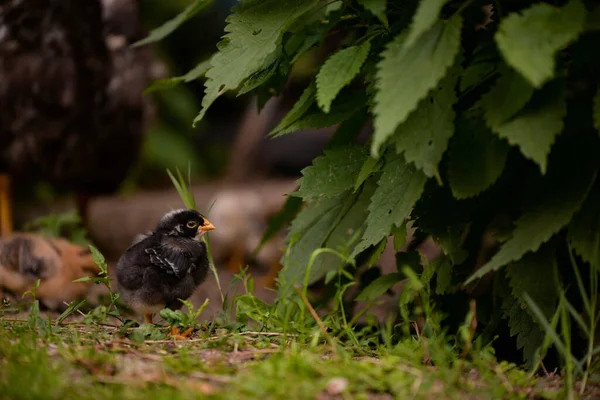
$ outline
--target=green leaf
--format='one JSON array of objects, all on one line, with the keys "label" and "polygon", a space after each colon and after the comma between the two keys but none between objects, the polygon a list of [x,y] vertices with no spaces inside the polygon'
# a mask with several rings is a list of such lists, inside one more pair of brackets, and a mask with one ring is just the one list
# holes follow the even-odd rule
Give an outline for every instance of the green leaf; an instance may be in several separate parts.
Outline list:
[{"label": "green leaf", "polygon": [[353,93],[345,96],[340,96],[333,102],[332,107],[329,113],[325,113],[315,105],[308,110],[304,116],[278,132],[272,137],[279,137],[283,135],[305,129],[314,128],[323,128],[332,126],[343,122],[351,118],[362,111],[365,107],[366,98],[364,93]]},{"label": "green leaf", "polygon": [[596,178],[596,171],[582,170],[582,166],[560,165],[558,176],[546,180],[546,186],[540,193],[536,202],[518,218],[511,238],[506,241],[500,249],[488,262],[469,277],[466,283],[470,282],[502,267],[511,262],[518,260],[530,251],[536,251],[542,244],[546,242],[556,233],[569,223],[573,216],[580,208]]},{"label": "green leaf", "polygon": [[306,200],[320,196],[333,197],[354,186],[358,175],[368,156],[361,146],[355,145],[349,145],[324,151],[324,155],[317,157],[311,166],[304,168],[301,172],[303,177],[298,180],[300,187],[294,195],[299,196]]},{"label": "green leaf", "polygon": [[428,31],[419,37],[414,45],[408,49],[404,49],[405,34],[400,34],[388,46],[382,55],[382,60],[378,63],[377,82],[377,90],[374,109],[375,118],[374,123],[375,129],[371,151],[374,155],[378,155],[380,147],[417,106],[420,100],[424,98],[430,90],[434,88],[445,75],[448,69],[454,62],[460,48],[460,35],[462,24],[462,17],[455,15],[447,22],[439,21]]},{"label": "green leaf", "polygon": [[164,90],[172,88],[176,86],[180,83],[187,83],[195,80],[203,76],[207,72],[210,67],[210,59],[204,61],[200,63],[195,67],[184,75],[180,76],[157,80],[153,82],[146,90],[145,88],[144,95],[152,92]]},{"label": "green leaf", "polygon": [[[364,222],[368,215],[368,206],[372,196],[376,188],[376,181],[370,178],[363,186],[361,191],[355,199],[351,207],[347,210],[331,232],[321,247],[337,250],[343,254],[347,254],[351,253],[358,241],[365,227]],[[343,261],[334,254],[326,253],[319,256],[313,265],[308,283],[313,283],[322,277],[331,269],[336,269]]]},{"label": "green leaf", "polygon": [[168,21],[167,21],[157,28],[153,29],[147,37],[133,44],[133,47],[141,46],[159,41],[163,39],[177,29],[180,25],[213,3],[213,0],[195,0],[179,14],[175,17]]},{"label": "green leaf", "polygon": [[[536,253],[529,253],[520,260],[507,266],[506,271],[514,297],[518,299],[525,306],[525,301],[523,296],[525,292],[537,303],[547,319],[551,317],[555,311],[558,300],[558,291],[554,280],[556,265],[555,256],[552,246],[547,245],[542,247]],[[528,311],[532,317],[535,315]],[[545,279],[540,279],[540,277],[545,277]]]},{"label": "green leaf", "polygon": [[600,134],[600,87],[599,87],[593,101],[593,116],[594,124],[599,134]]},{"label": "green leaf", "polygon": [[452,284],[452,279],[454,268],[454,264],[449,256],[443,254],[437,262],[436,269],[436,293],[442,295],[453,292],[455,290]]},{"label": "green leaf", "polygon": [[487,124],[493,129],[500,126],[515,117],[519,111],[523,109],[530,100],[534,92],[534,88],[522,77],[512,70],[503,69],[502,74],[494,86],[482,99],[481,103],[483,107]]},{"label": "green leaf", "polygon": [[586,9],[580,0],[571,0],[561,9],[546,3],[538,3],[519,13],[512,13],[502,19],[495,37],[496,42],[506,62],[518,71],[534,86],[538,88],[554,76],[555,62],[554,57],[556,52],[562,49],[577,38],[584,28],[586,16]]},{"label": "green leaf", "polygon": [[386,0],[357,0],[359,4],[361,4],[365,9],[369,11],[379,19],[387,28],[388,22],[386,14]]},{"label": "green leaf", "polygon": [[356,297],[355,301],[372,301],[376,299],[384,294],[397,283],[404,279],[404,274],[396,272],[381,276],[373,281],[368,286],[364,288],[362,292]]},{"label": "green leaf", "polygon": [[367,41],[361,45],[352,46],[339,51],[328,58],[318,72],[316,79],[317,89],[317,101],[322,110],[327,114],[330,110],[331,104],[341,90],[353,80],[359,72],[370,51],[370,42]]},{"label": "green leaf", "polygon": [[214,55],[211,61],[212,68],[206,73],[205,94],[202,101],[202,109],[199,114],[194,120],[194,126],[202,119],[207,110],[215,100],[228,90],[235,90],[251,75],[265,68],[268,61],[281,45],[282,36],[296,20],[316,4],[317,0],[247,0],[232,8],[233,12],[227,19],[228,24],[225,29],[227,33],[218,45],[219,52]]},{"label": "green leaf", "polygon": [[[369,202],[376,187],[374,180],[368,180],[359,193],[353,193],[350,189],[335,197],[322,197],[308,204],[306,208],[300,212],[293,222],[288,238],[290,245],[289,252],[282,262],[284,267],[280,275],[286,284],[302,281],[312,253],[319,248],[325,248],[340,250],[344,253],[350,252],[356,243],[354,239],[364,228],[364,222],[367,217],[367,209]],[[343,261],[333,254],[325,253],[318,256],[312,266],[309,277],[309,285],[322,277],[329,271],[336,268]],[[286,285],[280,285],[282,291]]]},{"label": "green leaf", "polygon": [[313,81],[303,92],[298,100],[292,108],[280,122],[268,135],[269,136],[275,135],[284,129],[287,128],[300,119],[308,110],[315,101],[316,85]]},{"label": "green leaf", "polygon": [[60,325],[65,319],[78,310],[88,301],[85,299],[83,299],[79,301],[74,301],[70,302],[68,307],[67,308],[57,319],[55,323],[56,325]]},{"label": "green leaf", "polygon": [[97,248],[92,245],[89,245],[89,248],[92,254],[92,259],[97,265],[105,276],[108,273],[108,269],[106,261],[104,257],[99,251]]},{"label": "green leaf", "polygon": [[586,262],[590,263],[592,267],[600,269],[600,188],[594,187],[580,209],[571,222],[568,228],[567,239],[577,254]]},{"label": "green leaf", "polygon": [[438,20],[440,12],[443,6],[448,0],[421,0],[415,13],[413,19],[408,36],[403,46],[407,49],[413,46],[418,38],[433,26]]},{"label": "green leaf", "polygon": [[437,167],[447,147],[450,138],[454,132],[454,114],[453,106],[456,101],[455,87],[459,76],[459,68],[453,68],[436,89],[432,91],[419,103],[418,108],[409,115],[407,120],[398,127],[391,140],[395,144],[397,153],[403,153],[407,162],[412,162],[430,178],[437,174]]},{"label": "green leaf", "polygon": [[252,294],[246,294],[239,296],[235,299],[236,305],[236,320],[246,324],[249,318],[259,323],[263,323],[266,322],[269,316],[269,306],[262,300]]},{"label": "green leaf", "polygon": [[359,188],[371,175],[381,170],[383,164],[383,160],[374,158],[372,156],[368,156],[368,157],[363,164],[361,168],[355,183],[354,188],[355,190]]},{"label": "green leaf", "polygon": [[[522,79],[513,73],[509,75],[509,82],[502,78],[497,86],[484,96],[483,103],[488,124],[497,135],[508,140],[511,145],[517,145],[523,155],[537,163],[542,173],[546,172],[548,155],[557,135],[562,131],[564,124],[563,120],[566,114],[566,105],[563,88],[561,82],[553,82],[534,94],[526,105],[520,110],[514,110],[530,93],[528,88],[524,85],[518,90],[515,85]],[[506,105],[511,99],[510,95],[513,88],[515,106]],[[508,111],[518,111],[510,117]],[[507,87],[501,88],[504,83]]]},{"label": "green leaf", "polygon": [[288,196],[280,210],[275,214],[270,217],[267,223],[267,226],[262,236],[259,244],[253,252],[254,255],[258,254],[262,247],[280,231],[290,223],[291,223],[303,206],[303,202],[301,198],[293,196]]},{"label": "green leaf", "polygon": [[[330,233],[352,206],[356,198],[349,190],[335,197],[322,197],[309,203],[296,217],[292,223],[291,228],[286,240],[289,245],[288,253],[282,260],[283,269],[280,274],[286,284],[302,281],[311,255],[314,250],[322,247]],[[286,285],[279,285],[282,289]]]},{"label": "green leaf", "polygon": [[523,356],[530,367],[534,362],[536,353],[543,341],[544,335],[541,328],[535,323],[535,319],[525,310],[522,303],[511,296],[507,296],[504,300],[502,307],[505,315],[508,319],[510,336],[517,336],[517,349],[523,349]]},{"label": "green leaf", "polygon": [[389,234],[394,224],[398,227],[408,218],[414,205],[421,195],[427,179],[425,175],[411,164],[407,164],[402,157],[398,156],[394,159],[388,161],[385,165],[376,190],[369,205],[369,214],[366,220],[366,229],[361,241],[354,250],[351,256],[355,256],[370,246],[378,243]]},{"label": "green leaf", "polygon": [[456,199],[463,199],[477,195],[491,186],[501,175],[504,168],[509,147],[505,140],[500,139],[489,131],[481,119],[472,119],[462,118],[457,124],[457,131],[449,151],[449,172],[448,181],[453,194]]}]

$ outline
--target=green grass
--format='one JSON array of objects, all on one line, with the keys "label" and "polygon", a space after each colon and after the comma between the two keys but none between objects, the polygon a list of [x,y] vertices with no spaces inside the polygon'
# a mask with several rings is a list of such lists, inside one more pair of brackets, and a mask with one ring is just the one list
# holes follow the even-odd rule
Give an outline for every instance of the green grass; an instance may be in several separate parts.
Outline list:
[{"label": "green grass", "polygon": [[438,346],[432,339],[428,350],[422,341],[411,339],[393,345],[370,349],[338,344],[335,354],[326,341],[303,336],[289,336],[284,334],[243,332],[205,327],[195,332],[192,339],[184,341],[158,340],[139,343],[128,338],[134,328],[123,329],[104,325],[71,323],[52,327],[49,333],[30,323],[6,319],[0,321],[0,391],[3,399],[95,399],[118,398],[181,399],[196,398],[233,399],[255,398],[286,399],[342,398],[347,399],[389,398],[444,399],[557,398],[559,388],[547,389],[544,380],[529,378],[527,373],[509,364],[496,362],[490,351],[484,348],[465,360],[457,357],[435,366],[428,360]]}]

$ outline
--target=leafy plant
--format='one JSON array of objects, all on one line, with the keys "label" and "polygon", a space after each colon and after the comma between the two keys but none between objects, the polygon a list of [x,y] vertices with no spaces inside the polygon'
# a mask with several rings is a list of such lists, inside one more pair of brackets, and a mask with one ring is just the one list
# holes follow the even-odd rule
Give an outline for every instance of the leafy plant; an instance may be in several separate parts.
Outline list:
[{"label": "leafy plant", "polygon": [[[92,245],[89,245],[93,260],[100,269],[100,271],[96,277],[85,277],[74,280],[73,282],[93,282],[97,284],[103,284],[108,289],[110,301],[108,307],[104,305],[100,305],[86,315],[85,323],[98,322],[103,323],[108,315],[116,318],[123,322],[123,319],[117,305],[117,303],[120,297],[120,294],[113,291],[111,283],[111,279],[108,273],[108,266],[104,257],[97,248]],[[80,306],[71,304],[59,319],[63,320],[71,313],[75,312]]]},{"label": "leafy plant", "polygon": [[187,309],[187,313],[180,310],[172,310],[167,308],[160,311],[160,315],[171,327],[180,327],[185,329],[192,328],[199,328],[198,319],[209,304],[209,300],[208,299],[195,311],[192,303],[186,300],[179,299]]},{"label": "leafy plant", "polygon": [[[224,35],[205,75],[205,96],[194,124],[201,120],[213,102],[227,91],[256,93],[260,105],[281,92],[291,70],[312,47],[327,55],[300,97],[270,135],[276,137],[308,128],[338,126],[327,150],[302,172],[298,190],[291,194],[306,203],[302,211],[288,206],[292,220],[278,296],[293,298],[293,283],[315,283],[343,265],[357,264],[350,274],[356,281],[364,264],[371,265],[383,253],[388,236],[403,242],[408,222],[419,241],[431,236],[443,252],[438,261],[424,265],[398,263],[399,271],[413,288],[404,291],[399,313],[404,315],[419,282],[425,281],[427,301],[449,294],[457,302],[466,296],[478,298],[476,315],[467,307],[454,307],[446,300],[446,323],[480,320],[479,334],[490,342],[505,322],[529,362],[544,343],[540,315],[527,306],[527,298],[545,307],[540,312],[549,319],[577,294],[568,290],[564,296],[555,284],[555,269],[565,288],[578,285],[565,249],[566,238],[578,256],[577,269],[597,269],[600,240],[600,183],[598,179],[600,140],[600,56],[596,50],[600,37],[600,12],[597,3],[578,0],[562,1],[551,5],[543,1],[495,2],[460,0],[359,1],[277,0],[245,0],[233,8]],[[365,288],[361,298],[372,300],[383,294],[400,275],[381,278]],[[373,124],[373,134],[365,145],[356,144],[355,137],[365,124]],[[326,247],[348,255],[340,260],[330,253],[311,261],[315,250]],[[562,315],[577,321],[589,308],[573,305],[577,310]],[[562,330],[563,335],[578,335],[574,330]],[[586,322],[588,332],[598,320]]]}]

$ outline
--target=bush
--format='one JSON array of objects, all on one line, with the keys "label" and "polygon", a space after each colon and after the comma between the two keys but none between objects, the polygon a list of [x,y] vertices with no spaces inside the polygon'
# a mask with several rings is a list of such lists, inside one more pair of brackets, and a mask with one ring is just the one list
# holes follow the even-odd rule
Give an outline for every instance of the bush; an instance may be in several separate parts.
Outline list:
[{"label": "bush", "polygon": [[[385,248],[389,235],[401,246],[410,227],[420,239],[431,235],[443,251],[440,259],[425,264],[420,257],[399,256],[399,273],[378,280],[368,291],[369,298],[380,296],[394,283],[405,278],[406,265],[426,279],[434,297],[444,296],[448,320],[464,320],[469,308],[456,306],[461,293],[478,299],[477,316],[481,334],[492,340],[505,319],[526,360],[533,364],[547,336],[560,348],[554,333],[559,319],[578,322],[573,332],[592,341],[598,320],[596,314],[600,242],[600,185],[598,181],[600,113],[600,7],[593,1],[572,0],[549,3],[538,1],[486,1],[404,0],[400,1],[370,0],[319,1],[315,0],[243,0],[231,12],[224,36],[206,71],[205,93],[196,124],[215,100],[227,91],[256,94],[260,105],[281,92],[292,67],[315,46],[330,52],[295,105],[270,135],[276,137],[306,128],[338,127],[327,149],[305,171],[285,209],[292,220],[285,265],[280,277],[280,292],[303,279],[313,250],[324,247],[336,249],[362,264],[374,262]],[[339,257],[325,252],[311,264],[307,282],[314,283],[339,267]],[[374,132],[366,145],[357,144],[356,135],[371,121]],[[593,346],[579,349],[589,363]],[[307,205],[298,212],[297,206],[299,197]]]}]

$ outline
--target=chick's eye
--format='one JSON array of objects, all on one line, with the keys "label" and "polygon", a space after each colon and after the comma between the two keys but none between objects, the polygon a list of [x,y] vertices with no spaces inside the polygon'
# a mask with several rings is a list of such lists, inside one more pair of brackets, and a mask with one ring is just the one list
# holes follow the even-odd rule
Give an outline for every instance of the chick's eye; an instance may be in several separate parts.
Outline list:
[{"label": "chick's eye", "polygon": [[194,221],[190,221],[186,224],[188,228],[194,228],[198,226],[198,222]]}]

